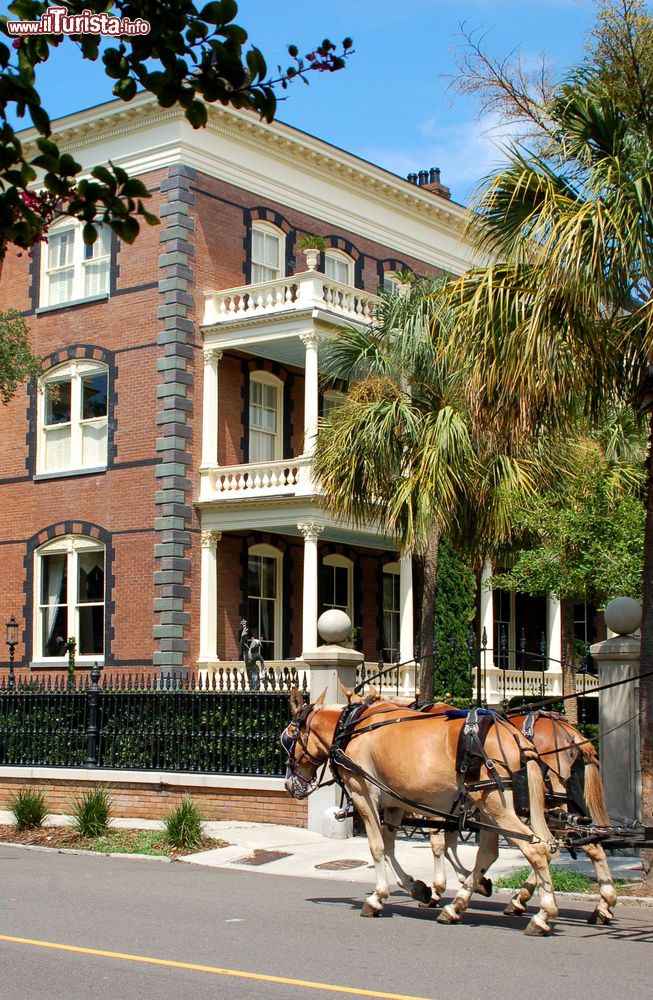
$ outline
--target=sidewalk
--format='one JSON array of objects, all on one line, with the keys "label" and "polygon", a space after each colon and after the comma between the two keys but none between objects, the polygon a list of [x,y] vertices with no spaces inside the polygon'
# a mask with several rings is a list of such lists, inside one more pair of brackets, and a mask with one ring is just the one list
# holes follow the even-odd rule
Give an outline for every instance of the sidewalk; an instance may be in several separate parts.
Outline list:
[{"label": "sidewalk", "polygon": [[[230,846],[183,857],[184,862],[198,865],[279,875],[336,880],[372,885],[374,880],[373,865],[366,838],[358,837],[342,840],[330,839],[304,829],[280,825],[234,821],[213,821],[202,824],[206,835],[226,840]],[[420,836],[408,837],[403,831],[397,839],[397,856],[400,863],[412,876],[430,884],[432,880],[433,862],[429,841]],[[489,876],[494,879],[527,865],[519,849],[503,846]],[[613,878],[635,880],[642,877],[641,861],[635,856],[608,856]],[[575,861],[565,852],[554,864],[593,875],[592,866],[583,854]],[[130,819],[114,819],[111,825],[120,828],[162,829],[161,821]],[[474,845],[462,844],[458,854],[465,866],[472,867],[476,849]],[[49,826],[70,825],[70,817],[53,815],[45,823]],[[458,882],[452,868],[447,864],[447,887],[456,889]],[[0,823],[11,823],[13,818],[10,812],[0,810]]]}]

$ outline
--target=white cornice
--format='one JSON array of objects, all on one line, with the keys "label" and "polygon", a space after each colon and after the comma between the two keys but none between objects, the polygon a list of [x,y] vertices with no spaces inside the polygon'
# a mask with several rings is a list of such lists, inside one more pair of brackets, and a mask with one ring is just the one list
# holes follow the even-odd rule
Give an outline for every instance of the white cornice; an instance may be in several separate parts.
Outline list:
[{"label": "white cornice", "polygon": [[[196,131],[189,126],[180,109],[160,109],[151,95],[141,94],[128,104],[116,101],[54,121],[53,138],[68,152],[93,156],[92,147],[101,146],[104,155],[133,172],[152,171],[178,159],[206,173],[296,209],[440,267],[460,273],[472,262],[472,255],[462,236],[468,212],[461,206],[414,185],[374,165],[282,123],[263,123],[252,113],[211,105],[207,129]],[[36,132],[32,129],[20,134],[29,155]],[[325,184],[340,191],[340,197],[324,197]],[[234,147],[241,150],[241,161],[233,157]],[[306,184],[297,184],[298,173],[306,180]]]}]

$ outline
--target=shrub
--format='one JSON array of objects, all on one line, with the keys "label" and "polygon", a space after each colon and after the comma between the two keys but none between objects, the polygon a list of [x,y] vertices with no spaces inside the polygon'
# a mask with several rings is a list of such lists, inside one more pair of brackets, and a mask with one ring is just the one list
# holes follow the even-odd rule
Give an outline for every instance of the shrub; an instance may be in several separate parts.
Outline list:
[{"label": "shrub", "polygon": [[48,813],[47,801],[44,793],[28,788],[20,788],[11,798],[10,803],[17,830],[41,827]]},{"label": "shrub", "polygon": [[179,849],[193,850],[201,848],[203,844],[203,838],[201,826],[202,818],[201,813],[198,807],[189,796],[185,795],[179,805],[171,809],[165,819],[165,838],[169,844]]},{"label": "shrub", "polygon": [[96,837],[105,833],[108,828],[112,810],[112,801],[107,787],[100,786],[85,792],[75,800],[73,815],[73,826],[81,836]]}]

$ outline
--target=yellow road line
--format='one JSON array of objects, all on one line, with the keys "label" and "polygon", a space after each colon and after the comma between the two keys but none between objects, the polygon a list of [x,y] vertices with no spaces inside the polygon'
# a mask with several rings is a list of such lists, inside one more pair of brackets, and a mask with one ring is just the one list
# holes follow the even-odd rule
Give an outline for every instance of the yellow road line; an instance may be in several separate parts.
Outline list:
[{"label": "yellow road line", "polygon": [[180,962],[144,956],[88,948],[0,934],[0,941],[80,954],[193,971],[238,978],[288,985],[365,997],[376,998],[380,1000],[433,1000],[429,998],[342,986],[223,968],[191,963]]}]

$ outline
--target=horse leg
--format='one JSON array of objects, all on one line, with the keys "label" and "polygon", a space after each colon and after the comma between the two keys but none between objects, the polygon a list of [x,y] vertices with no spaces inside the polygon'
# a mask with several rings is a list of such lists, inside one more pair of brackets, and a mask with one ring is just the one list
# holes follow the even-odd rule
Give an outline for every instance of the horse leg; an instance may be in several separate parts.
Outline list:
[{"label": "horse leg", "polygon": [[491,830],[482,829],[480,833],[479,842],[479,847],[476,857],[473,871],[465,878],[453,901],[445,906],[438,918],[438,922],[448,924],[458,922],[461,915],[465,910],[474,891],[479,891],[479,886],[486,882],[485,873],[498,857],[498,834]]},{"label": "horse leg", "polygon": [[617,895],[603,847],[599,844],[587,844],[581,848],[593,864],[601,898],[588,920],[589,924],[600,924],[605,925],[610,923],[614,917],[613,908],[617,900]]},{"label": "horse leg", "polygon": [[[549,933],[552,924],[558,913],[549,866],[551,853],[547,844],[542,841],[531,842],[511,837],[506,833],[506,839],[513,846],[519,848],[533,871],[534,876],[528,879],[513,901],[516,913],[522,912],[525,907],[522,894],[526,894],[526,902],[530,895],[529,890],[534,880],[539,895],[540,909],[530,920],[524,934],[531,936],[540,936]],[[518,832],[531,833],[518,819],[517,824],[524,829]],[[504,820],[502,827],[507,828]],[[517,825],[512,823],[513,828]]]},{"label": "horse leg", "polygon": [[508,904],[503,911],[505,915],[525,915],[527,905],[534,893],[537,886],[537,880],[534,870],[529,876],[520,889],[516,891]]},{"label": "horse leg", "polygon": [[381,914],[383,906],[383,901],[388,898],[389,894],[386,871],[384,838],[379,813],[378,803],[373,802],[370,794],[367,790],[363,792],[351,792],[352,801],[364,824],[371,854],[374,862],[376,877],[375,891],[365,899],[361,912],[362,917],[374,917]]},{"label": "horse leg", "polygon": [[412,897],[423,905],[428,905],[432,896],[429,889],[422,880],[416,880],[403,869],[396,857],[395,851],[396,837],[404,810],[399,808],[386,808],[384,810],[383,834],[385,857],[386,861],[394,875],[398,885]]},{"label": "horse leg", "polygon": [[430,834],[430,843],[433,856],[434,870],[431,894],[431,899],[426,905],[433,907],[437,906],[446,887],[445,855],[447,850],[447,839],[449,834],[442,831],[438,831]]}]

